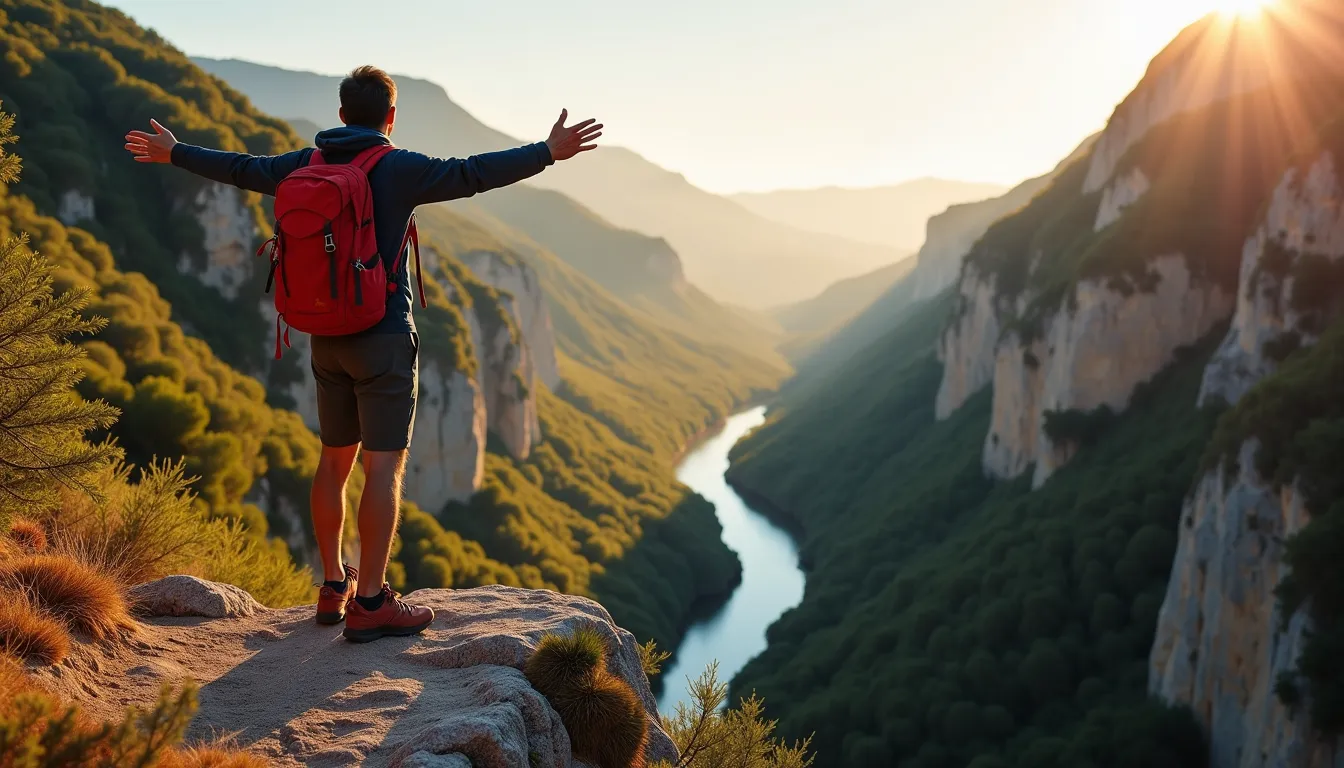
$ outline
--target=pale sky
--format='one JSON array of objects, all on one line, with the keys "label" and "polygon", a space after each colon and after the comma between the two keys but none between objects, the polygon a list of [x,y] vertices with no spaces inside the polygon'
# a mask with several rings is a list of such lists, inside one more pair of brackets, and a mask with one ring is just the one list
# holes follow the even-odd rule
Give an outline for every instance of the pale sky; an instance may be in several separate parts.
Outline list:
[{"label": "pale sky", "polygon": [[924,176],[1010,184],[1049,169],[1087,135],[1098,129],[1141,76],[1149,61],[1182,27],[1229,0],[661,0],[361,0],[110,0],[189,54],[237,58],[336,75],[364,62],[434,81],[481,121],[524,140],[542,139],[561,106],[576,115],[599,117],[608,127],[603,141],[626,146],[713,192],[889,184]]}]

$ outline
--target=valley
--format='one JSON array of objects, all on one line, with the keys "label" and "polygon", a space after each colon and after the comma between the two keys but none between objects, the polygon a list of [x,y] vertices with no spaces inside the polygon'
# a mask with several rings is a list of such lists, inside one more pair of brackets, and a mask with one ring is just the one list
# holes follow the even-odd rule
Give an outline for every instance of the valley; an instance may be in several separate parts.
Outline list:
[{"label": "valley", "polygon": [[[257,248],[275,228],[273,199],[133,160],[121,147],[123,131],[158,119],[187,143],[267,156],[305,148],[334,121],[339,76],[185,52],[142,20],[87,0],[0,0],[0,114],[0,228],[4,257],[0,318],[0,586],[23,595],[0,611],[0,732],[54,733],[60,718],[10,704],[20,694],[85,705],[90,729],[181,684],[182,719],[170,743],[245,729],[236,747],[276,763],[631,768],[1344,768],[1344,595],[1339,588],[1344,528],[1344,13],[1333,0],[1281,0],[1253,11],[1214,11],[1187,26],[1156,55],[1098,132],[1060,147],[1044,172],[1013,185],[926,178],[890,186],[714,194],[623,146],[604,146],[515,185],[417,209],[426,307],[416,309],[419,396],[387,586],[445,612],[422,634],[379,641],[395,665],[341,644],[339,685],[295,664],[331,651],[309,612],[318,562],[308,497],[321,452],[308,337],[280,333]],[[478,119],[436,81],[396,75],[395,143],[410,152],[464,157],[524,143]],[[77,610],[57,605],[43,576],[68,572],[107,591]],[[625,708],[619,724],[574,718],[577,699]],[[315,677],[293,713],[273,684]],[[114,606],[113,629],[87,623],[90,602]],[[221,766],[175,748],[159,765]],[[358,552],[358,515],[346,514],[345,555]],[[354,510],[366,480],[358,467],[344,492]],[[621,759],[584,752],[630,737]],[[266,688],[264,705],[244,717],[250,690]],[[57,636],[50,647],[29,643],[33,625]],[[182,659],[223,649],[195,671]],[[696,679],[716,667],[720,689]]]}]

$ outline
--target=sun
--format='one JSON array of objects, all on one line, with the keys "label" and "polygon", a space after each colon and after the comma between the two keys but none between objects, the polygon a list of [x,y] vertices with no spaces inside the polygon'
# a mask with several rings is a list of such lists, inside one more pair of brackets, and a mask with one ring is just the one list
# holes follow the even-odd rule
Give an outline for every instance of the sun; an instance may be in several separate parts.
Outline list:
[{"label": "sun", "polygon": [[1224,15],[1245,18],[1260,16],[1265,13],[1277,0],[1216,0],[1216,9]]}]

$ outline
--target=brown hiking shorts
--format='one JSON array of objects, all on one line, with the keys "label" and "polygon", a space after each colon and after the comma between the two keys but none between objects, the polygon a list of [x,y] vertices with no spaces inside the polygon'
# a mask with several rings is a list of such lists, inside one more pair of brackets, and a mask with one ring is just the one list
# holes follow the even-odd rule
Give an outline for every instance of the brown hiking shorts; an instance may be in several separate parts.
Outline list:
[{"label": "brown hiking shorts", "polygon": [[321,443],[331,447],[343,447],[361,443],[366,451],[398,451],[409,447],[413,429],[418,381],[418,333],[366,334],[350,336],[311,336],[312,368],[316,384]]}]

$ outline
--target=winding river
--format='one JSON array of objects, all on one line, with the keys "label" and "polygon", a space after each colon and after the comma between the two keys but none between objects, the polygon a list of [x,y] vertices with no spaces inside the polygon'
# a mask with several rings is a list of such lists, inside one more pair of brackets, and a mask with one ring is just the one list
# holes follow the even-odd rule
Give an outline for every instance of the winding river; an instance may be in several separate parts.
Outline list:
[{"label": "winding river", "polygon": [[727,682],[766,646],[765,629],[785,611],[798,604],[803,595],[804,577],[798,562],[798,551],[790,536],[763,516],[753,511],[725,480],[729,450],[752,429],[764,422],[766,409],[762,406],[735,415],[726,420],[723,429],[687,454],[677,468],[678,479],[714,504],[726,544],[739,555],[743,569],[743,580],[725,605],[711,617],[697,622],[687,631],[674,663],[663,671],[664,690],[659,702],[659,710],[669,715],[686,696],[687,680],[696,678],[712,661],[719,661],[719,680]]}]

